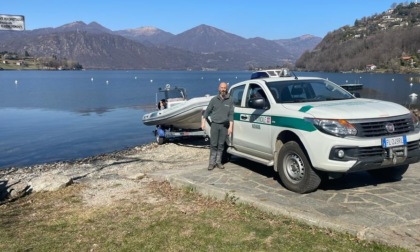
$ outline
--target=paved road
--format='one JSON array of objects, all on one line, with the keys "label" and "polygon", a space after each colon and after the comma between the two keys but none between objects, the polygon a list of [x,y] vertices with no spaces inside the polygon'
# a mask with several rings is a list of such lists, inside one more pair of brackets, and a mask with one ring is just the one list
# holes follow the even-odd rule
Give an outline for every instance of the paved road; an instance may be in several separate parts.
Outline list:
[{"label": "paved road", "polygon": [[412,251],[420,251],[420,164],[411,165],[401,181],[385,183],[374,179],[365,172],[351,174],[339,179],[329,181],[321,186],[316,192],[302,195],[291,192],[283,188],[279,182],[278,175],[270,168],[244,159],[235,158],[225,165],[226,170],[215,169],[209,172],[205,163],[197,166],[185,167],[181,170],[163,171],[150,174],[156,178],[166,179],[176,186],[194,186],[198,192],[223,200],[227,195],[239,201],[254,205],[264,210],[292,217],[313,225],[351,233],[362,239],[378,241],[407,248]]}]

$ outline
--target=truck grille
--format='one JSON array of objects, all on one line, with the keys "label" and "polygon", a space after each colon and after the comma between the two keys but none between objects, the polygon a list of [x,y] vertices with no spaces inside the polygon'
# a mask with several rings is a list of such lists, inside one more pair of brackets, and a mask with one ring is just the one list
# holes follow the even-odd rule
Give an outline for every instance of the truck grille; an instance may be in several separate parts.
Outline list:
[{"label": "truck grille", "polygon": [[[381,136],[398,135],[407,133],[415,129],[412,120],[410,116],[405,115],[405,116],[386,118],[380,120],[368,121],[357,121],[351,122],[356,128],[358,132],[356,136],[363,137],[376,137]],[[394,132],[389,133],[385,126],[388,124],[392,124],[394,127]]]},{"label": "truck grille", "polygon": [[[380,157],[385,157],[386,153],[385,149],[384,149],[380,146],[375,146],[371,147],[366,147],[356,148],[351,152],[354,153],[354,158],[361,158]],[[417,150],[419,147],[419,141],[413,141],[407,143],[407,151],[409,152]]]}]

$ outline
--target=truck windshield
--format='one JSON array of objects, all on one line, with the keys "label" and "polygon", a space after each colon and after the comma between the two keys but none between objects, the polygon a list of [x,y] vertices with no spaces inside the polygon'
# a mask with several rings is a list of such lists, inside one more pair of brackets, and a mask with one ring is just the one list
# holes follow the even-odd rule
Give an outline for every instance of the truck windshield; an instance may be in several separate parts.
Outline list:
[{"label": "truck windshield", "polygon": [[290,81],[268,82],[267,85],[270,91],[275,99],[277,103],[284,103],[307,102],[322,101],[333,100],[354,99],[353,95],[348,92],[336,84],[327,80],[319,79],[312,80],[296,80]]}]

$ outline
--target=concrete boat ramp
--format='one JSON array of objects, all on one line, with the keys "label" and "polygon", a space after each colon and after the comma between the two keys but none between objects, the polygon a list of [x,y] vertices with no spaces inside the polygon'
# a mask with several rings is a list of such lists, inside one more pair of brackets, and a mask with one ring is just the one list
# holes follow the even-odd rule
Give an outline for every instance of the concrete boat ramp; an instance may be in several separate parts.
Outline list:
[{"label": "concrete boat ramp", "polygon": [[409,249],[411,251],[420,251],[420,164],[411,165],[401,181],[381,182],[371,177],[365,172],[350,174],[342,178],[329,181],[321,185],[319,189],[313,193],[301,195],[289,191],[280,186],[278,175],[270,168],[241,158],[233,158],[229,163],[225,164],[226,169],[222,170],[217,168],[212,171],[207,171],[207,163],[182,168],[178,170],[166,170],[155,172],[149,175],[155,178],[167,180],[174,186],[183,187],[188,186],[205,195],[221,199],[228,197],[233,200],[253,205],[263,210],[285,215],[313,225],[349,233],[355,235],[361,239],[376,241]]}]

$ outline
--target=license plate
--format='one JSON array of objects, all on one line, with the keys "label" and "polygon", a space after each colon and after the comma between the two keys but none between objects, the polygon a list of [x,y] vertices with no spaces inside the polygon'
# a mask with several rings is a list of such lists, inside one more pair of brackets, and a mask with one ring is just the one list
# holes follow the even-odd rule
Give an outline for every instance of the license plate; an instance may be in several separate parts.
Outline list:
[{"label": "license plate", "polygon": [[407,140],[405,134],[404,136],[394,137],[386,138],[382,138],[382,146],[383,148],[387,148],[392,147],[405,145],[407,144]]}]

